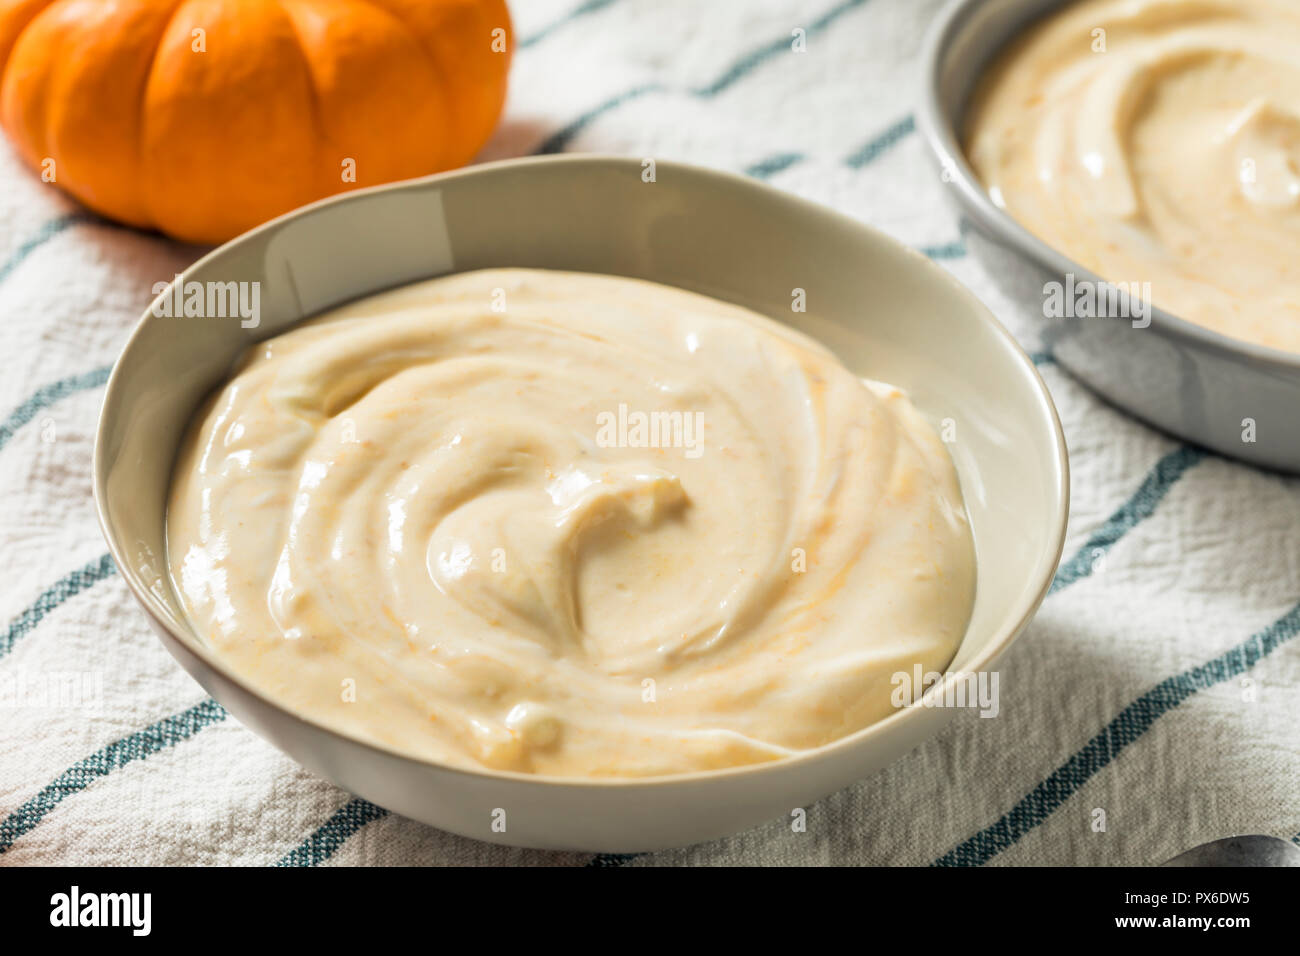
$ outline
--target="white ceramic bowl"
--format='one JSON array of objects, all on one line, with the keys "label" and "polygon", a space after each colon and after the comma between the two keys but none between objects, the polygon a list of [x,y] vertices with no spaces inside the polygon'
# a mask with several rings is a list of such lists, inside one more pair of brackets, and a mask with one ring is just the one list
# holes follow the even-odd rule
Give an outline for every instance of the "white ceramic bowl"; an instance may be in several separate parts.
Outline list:
[{"label": "white ceramic bowl", "polygon": [[[268,699],[219,659],[191,630],[167,574],[164,508],[177,445],[200,400],[223,379],[240,350],[320,310],[391,286],[455,271],[510,265],[636,276],[716,296],[793,324],[828,344],[857,373],[905,387],[932,422],[951,419],[956,439],[952,444],[976,543],[979,582],[972,617],[952,670],[988,670],[1023,629],[1046,593],[1060,556],[1068,511],[1068,460],[1054,406],[1034,367],[1008,333],[970,293],[926,258],[851,219],[742,177],[661,161],[654,184],[642,182],[639,160],[576,156],[509,161],[358,192],[305,207],[242,236],[200,260],[177,281],[260,281],[262,319],[257,329],[243,329],[238,318],[142,318],[113,371],[101,414],[94,463],[95,494],[102,527],[118,566],[168,650],[235,717],[313,771],[388,809],[462,835],[514,845],[599,851],[643,851],[715,838],[788,813],[881,768],[941,729],[953,711],[914,706],[820,749],[777,763],[643,780],[575,780],[439,766],[351,737]],[[805,289],[808,313],[791,312],[792,289]],[[506,810],[506,832],[493,832],[493,811]]]}]

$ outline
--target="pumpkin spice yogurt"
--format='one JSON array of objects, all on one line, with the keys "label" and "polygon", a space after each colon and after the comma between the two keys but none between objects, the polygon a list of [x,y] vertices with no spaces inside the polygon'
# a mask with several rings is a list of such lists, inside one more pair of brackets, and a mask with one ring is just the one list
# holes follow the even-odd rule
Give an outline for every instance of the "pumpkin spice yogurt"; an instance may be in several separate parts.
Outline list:
[{"label": "pumpkin spice yogurt", "polygon": [[1300,5],[1288,0],[1081,0],[1032,25],[1000,55],[983,80],[968,116],[966,153],[993,200],[1037,236],[1112,283],[1149,285],[1154,305],[1229,337],[1300,353]]},{"label": "pumpkin spice yogurt", "polygon": [[963,637],[975,590],[974,550],[954,469],[941,442],[898,389],[860,380],[813,340],[749,311],[685,291],[618,277],[500,269],[429,280],[346,305],[254,347],[197,416],[176,463],[167,522],[172,577],[200,637],[264,694],[327,725],[409,754],[450,764],[575,777],[642,776],[711,769],[778,759],[834,740],[891,714],[891,679],[900,672],[944,670]]}]

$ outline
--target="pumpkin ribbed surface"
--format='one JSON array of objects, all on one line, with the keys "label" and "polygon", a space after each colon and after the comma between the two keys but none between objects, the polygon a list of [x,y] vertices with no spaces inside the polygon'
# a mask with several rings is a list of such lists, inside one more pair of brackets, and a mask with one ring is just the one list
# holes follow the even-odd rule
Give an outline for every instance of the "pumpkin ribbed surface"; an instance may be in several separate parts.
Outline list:
[{"label": "pumpkin ribbed surface", "polygon": [[0,120],[23,159],[37,171],[52,170],[54,182],[91,208],[111,218],[192,241],[221,242],[289,209],[346,189],[423,175],[465,164],[483,147],[502,109],[513,42],[505,0],[0,0]]}]

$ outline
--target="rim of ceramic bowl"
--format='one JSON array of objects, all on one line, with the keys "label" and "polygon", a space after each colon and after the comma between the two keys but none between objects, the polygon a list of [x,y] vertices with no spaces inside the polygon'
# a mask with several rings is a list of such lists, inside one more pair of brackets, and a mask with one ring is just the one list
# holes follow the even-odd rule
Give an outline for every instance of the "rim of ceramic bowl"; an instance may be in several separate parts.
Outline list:
[{"label": "rim of ceramic bowl", "polygon": [[[214,672],[272,710],[331,736],[410,763],[464,776],[552,787],[644,788],[723,779],[793,768],[855,749],[901,725],[918,720],[921,707],[914,704],[841,738],[778,760],[708,770],[644,777],[569,777],[465,766],[424,758],[329,724],[273,699],[211,651],[196,635],[179,633],[169,623],[162,603],[125,558],[125,551],[109,521],[106,505],[106,431],[122,385],[121,356],[140,346],[150,314],[147,307],[127,340],[109,378],[97,425],[92,467],[96,514],[111,554],[127,586],[153,623]],[[1070,497],[1068,452],[1059,417],[1046,385],[1021,345],[972,292],[927,257],[880,231],[835,210],[782,191],[743,175],[667,160],[663,164],[707,184],[710,180],[751,191],[758,202],[777,197],[811,215],[863,230],[906,255],[931,281],[945,284],[970,305],[971,319],[989,324],[1031,386],[1038,413],[1050,422],[1056,488],[1050,489],[1057,511],[1051,551],[1038,555],[1036,568],[1041,579],[1037,592],[1007,612],[1007,620],[964,670],[980,671],[999,657],[1026,628],[1048,593],[1064,548]],[[364,202],[375,195],[545,165],[602,167],[612,164],[640,168],[640,159],[603,154],[566,154],[501,160],[428,176],[360,189],[307,204],[260,225],[200,257],[172,280],[183,283],[230,247],[275,230],[314,211],[337,204]],[[945,693],[960,677],[946,670],[938,693]]]},{"label": "rim of ceramic bowl", "polygon": [[[998,239],[1027,260],[1060,275],[1071,273],[1096,284],[1113,284],[1031,233],[1007,212],[995,205],[966,159],[957,134],[970,103],[963,103],[952,119],[947,117],[940,101],[940,76],[956,36],[978,10],[993,2],[1006,5],[1007,0],[951,0],[936,17],[923,40],[920,60],[922,87],[916,125],[942,168],[951,173],[950,185],[956,189],[965,210]],[[1247,359],[1283,373],[1300,373],[1300,354],[1231,337],[1182,318],[1149,302],[1152,326],[1160,333],[1236,359]],[[1030,17],[1012,34],[991,48],[979,76],[1008,43],[1035,22],[1078,0],[1056,0],[1055,4]],[[1012,0],[1023,8],[1042,4],[1045,0]]]}]

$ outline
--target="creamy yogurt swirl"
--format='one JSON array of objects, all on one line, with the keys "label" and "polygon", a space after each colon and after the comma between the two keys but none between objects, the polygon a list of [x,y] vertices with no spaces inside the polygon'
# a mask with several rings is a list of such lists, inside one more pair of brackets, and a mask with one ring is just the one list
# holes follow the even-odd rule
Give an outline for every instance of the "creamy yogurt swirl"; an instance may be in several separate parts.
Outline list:
[{"label": "creamy yogurt swirl", "polygon": [[966,152],[993,199],[1031,231],[1107,281],[1148,285],[1153,303],[1185,319],[1236,338],[1285,350],[1300,351],[1300,4],[1286,0],[1082,0],[1031,27],[1002,53],[983,81],[969,113]]},{"label": "creamy yogurt swirl", "polygon": [[630,279],[526,270],[473,272],[416,284],[345,306],[254,347],[197,416],[176,464],[167,521],[172,575],[198,633],[239,672],[273,698],[327,724],[407,753],[458,765],[581,777],[665,774],[772,760],[831,741],[890,714],[891,677],[916,665],[942,671],[962,638],[974,595],[973,547],[953,467],[941,443],[899,390],[857,379],[820,345],[776,322],[702,296]]}]

